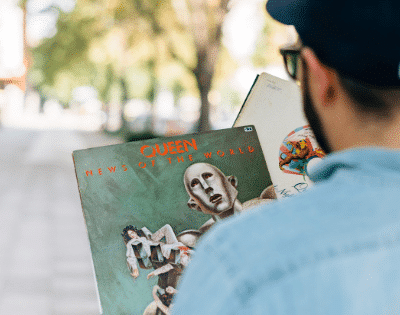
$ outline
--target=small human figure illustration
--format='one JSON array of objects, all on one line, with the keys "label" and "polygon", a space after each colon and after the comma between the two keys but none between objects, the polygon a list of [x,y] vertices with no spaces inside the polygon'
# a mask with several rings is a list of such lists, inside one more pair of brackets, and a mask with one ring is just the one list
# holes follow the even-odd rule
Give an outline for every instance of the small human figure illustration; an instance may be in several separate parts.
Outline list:
[{"label": "small human figure illustration", "polygon": [[155,305],[166,315],[170,315],[171,314],[171,310],[173,306],[172,301],[174,296],[178,291],[174,288],[170,286],[168,287],[164,290],[159,287],[157,285],[153,287],[152,295],[153,295]]},{"label": "small human figure illustration", "polygon": [[180,271],[184,271],[183,270],[189,263],[194,252],[193,250],[188,247],[184,246],[179,246],[178,249],[179,249],[180,259],[179,264],[175,264],[169,263],[162,266],[156,269],[152,272],[147,275],[147,279],[149,279],[155,276],[166,273],[176,268]]},{"label": "small human figure illustration", "polygon": [[[135,226],[131,225],[124,228],[122,233],[127,249],[126,254],[128,267],[133,278],[139,277],[138,261],[142,268],[147,269],[154,267],[153,262],[161,263],[165,260],[170,259],[171,251],[181,253],[181,248],[185,248],[184,244],[178,241],[172,228],[169,224],[167,224],[154,233],[152,233],[145,227],[139,230]],[[160,241],[165,237],[165,242]]]},{"label": "small human figure illustration", "polygon": [[147,275],[147,280],[158,275],[158,284],[153,287],[153,296],[154,300],[146,309],[144,314],[149,315],[163,314],[170,315],[170,307],[172,299],[176,291],[175,287],[184,269],[189,263],[194,252],[192,248],[188,247],[178,240],[171,226],[167,224],[154,233],[145,227],[139,229],[132,225],[126,226],[121,234],[123,236],[127,249],[126,253],[127,263],[131,275],[135,280],[139,275],[139,266],[144,269],[154,268],[154,270]]}]

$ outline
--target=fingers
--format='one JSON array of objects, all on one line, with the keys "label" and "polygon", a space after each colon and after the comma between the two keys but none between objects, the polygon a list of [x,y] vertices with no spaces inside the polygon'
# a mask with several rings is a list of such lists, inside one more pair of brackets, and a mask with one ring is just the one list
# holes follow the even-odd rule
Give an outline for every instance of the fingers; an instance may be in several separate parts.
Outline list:
[{"label": "fingers", "polygon": [[147,275],[147,279],[149,279],[153,277],[154,275],[154,273],[152,272]]}]

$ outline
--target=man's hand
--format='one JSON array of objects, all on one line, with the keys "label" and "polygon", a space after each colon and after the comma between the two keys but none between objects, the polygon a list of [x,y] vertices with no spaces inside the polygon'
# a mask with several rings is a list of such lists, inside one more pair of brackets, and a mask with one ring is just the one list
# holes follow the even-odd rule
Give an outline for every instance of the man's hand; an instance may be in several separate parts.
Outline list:
[{"label": "man's hand", "polygon": [[136,279],[139,275],[139,271],[136,267],[136,270],[135,268],[131,274],[132,277]]}]

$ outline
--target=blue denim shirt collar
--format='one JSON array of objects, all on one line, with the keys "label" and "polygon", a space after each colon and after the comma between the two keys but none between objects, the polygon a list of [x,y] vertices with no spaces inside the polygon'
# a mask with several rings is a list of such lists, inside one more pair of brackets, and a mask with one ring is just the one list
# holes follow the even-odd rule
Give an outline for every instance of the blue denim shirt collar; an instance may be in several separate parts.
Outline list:
[{"label": "blue denim shirt collar", "polygon": [[315,167],[309,174],[310,179],[314,182],[319,182],[327,180],[337,172],[341,170],[358,169],[380,169],[380,171],[385,170],[389,172],[400,172],[400,150],[395,150],[378,147],[362,147],[354,149],[350,149],[330,154],[324,158],[322,162]]}]

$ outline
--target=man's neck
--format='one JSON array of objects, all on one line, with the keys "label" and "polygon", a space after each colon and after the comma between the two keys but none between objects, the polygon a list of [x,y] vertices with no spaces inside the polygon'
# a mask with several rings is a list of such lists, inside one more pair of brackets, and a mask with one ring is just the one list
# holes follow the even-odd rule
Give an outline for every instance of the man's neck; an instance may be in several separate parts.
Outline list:
[{"label": "man's neck", "polygon": [[387,121],[380,121],[372,119],[360,121],[354,124],[353,130],[349,131],[346,138],[342,138],[342,141],[334,146],[334,151],[338,151],[352,148],[363,147],[380,147],[390,149],[400,149],[400,115],[398,115]]},{"label": "man's neck", "polygon": [[400,109],[395,109],[388,113],[387,117],[372,113],[361,112],[348,96],[343,94],[332,107],[326,106],[327,110],[322,110],[324,118],[324,122],[323,126],[327,139],[332,151],[339,151],[359,147],[367,147],[376,146],[391,149],[400,149],[400,114]]}]

